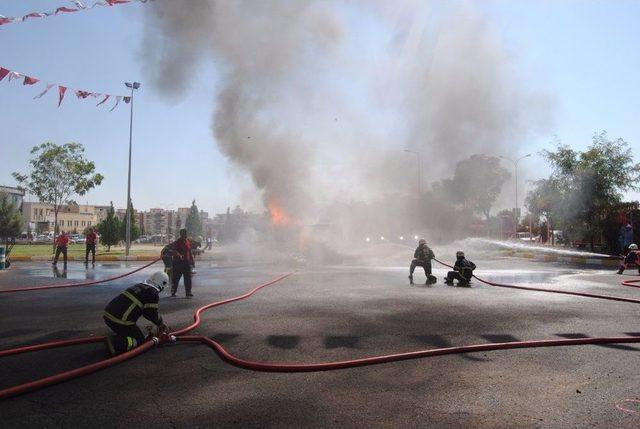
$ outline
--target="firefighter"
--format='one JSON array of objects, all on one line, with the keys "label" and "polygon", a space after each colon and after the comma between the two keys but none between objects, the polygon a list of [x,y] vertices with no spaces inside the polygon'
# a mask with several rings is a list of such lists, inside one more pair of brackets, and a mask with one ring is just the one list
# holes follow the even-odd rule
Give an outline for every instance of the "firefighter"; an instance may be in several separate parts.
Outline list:
[{"label": "firefighter", "polygon": [[470,281],[473,276],[473,272],[476,268],[476,265],[472,262],[466,259],[463,251],[457,251],[456,254],[456,261],[453,267],[454,271],[449,271],[445,279],[445,283],[449,285],[454,285],[454,280],[458,280],[458,286],[468,286]]},{"label": "firefighter", "polygon": [[191,281],[193,261],[193,256],[191,250],[191,243],[187,236],[187,229],[180,229],[180,237],[170,245],[173,252],[172,271],[172,281],[171,296],[175,297],[178,285],[181,277],[184,276],[185,296],[189,298],[193,297],[191,290]]},{"label": "firefighter", "polygon": [[97,235],[94,228],[90,228],[88,232],[85,237],[86,238],[85,261],[85,265],[88,265],[89,252],[92,254],[92,265],[95,265],[95,258],[97,239]]},{"label": "firefighter", "polygon": [[426,284],[435,284],[437,281],[436,277],[432,275],[432,265],[431,260],[435,258],[433,251],[427,246],[425,239],[420,239],[417,247],[414,253],[414,258],[411,263],[410,268],[410,273],[408,277],[411,284],[414,284],[413,279],[413,274],[416,267],[419,266],[423,268],[427,277]]},{"label": "firefighter", "polygon": [[164,272],[168,275],[169,279],[173,278],[172,268],[173,262],[173,250],[171,244],[164,246],[161,252],[161,258],[164,264]]},{"label": "firefighter", "polygon": [[167,274],[161,271],[157,271],[144,282],[131,286],[108,303],[103,314],[104,323],[116,334],[107,337],[107,342],[110,353],[114,356],[130,350],[143,343],[146,337],[136,323],[139,317],[142,316],[156,325],[160,333],[165,334],[169,331],[169,327],[164,323],[158,312],[159,295],[169,282]]},{"label": "firefighter", "polygon": [[640,252],[637,245],[635,243],[631,243],[628,247],[628,252],[624,259],[623,263],[620,266],[617,274],[623,274],[625,270],[630,265],[637,265],[639,274],[640,274]]},{"label": "firefighter", "polygon": [[52,265],[56,266],[60,255],[62,252],[64,265],[65,267],[67,264],[67,254],[68,244],[70,240],[68,234],[63,230],[60,235],[56,238],[56,249],[54,259]]}]

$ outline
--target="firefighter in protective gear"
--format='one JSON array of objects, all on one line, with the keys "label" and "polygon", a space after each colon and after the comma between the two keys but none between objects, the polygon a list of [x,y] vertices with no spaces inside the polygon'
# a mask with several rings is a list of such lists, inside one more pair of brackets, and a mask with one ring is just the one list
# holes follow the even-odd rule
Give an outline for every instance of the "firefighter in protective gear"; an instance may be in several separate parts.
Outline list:
[{"label": "firefighter in protective gear", "polygon": [[417,266],[423,267],[427,279],[426,284],[433,284],[437,282],[436,277],[432,275],[432,266],[431,262],[435,257],[433,252],[427,245],[425,239],[420,239],[419,244],[414,253],[414,258],[411,263],[410,268],[410,273],[408,277],[411,284],[414,284],[413,279],[413,274]]},{"label": "firefighter in protective gear", "polygon": [[456,254],[456,261],[453,267],[454,271],[449,271],[445,279],[445,283],[449,285],[454,285],[454,280],[458,280],[458,286],[468,286],[470,281],[473,276],[473,272],[476,268],[475,264],[465,258],[464,252],[458,251]]},{"label": "firefighter in protective gear", "polygon": [[634,265],[638,266],[638,271],[640,275],[640,252],[636,244],[633,243],[629,245],[628,250],[629,250],[623,262],[620,266],[617,274],[623,274],[625,270],[630,265]]},{"label": "firefighter in protective gear", "polygon": [[144,342],[146,338],[142,331],[136,324],[138,318],[142,316],[156,325],[160,333],[166,333],[169,329],[158,313],[159,294],[169,283],[169,277],[162,270],[153,274],[145,281],[128,288],[115,298],[106,306],[103,316],[105,324],[116,334],[106,337],[110,353],[116,355],[130,350]]}]

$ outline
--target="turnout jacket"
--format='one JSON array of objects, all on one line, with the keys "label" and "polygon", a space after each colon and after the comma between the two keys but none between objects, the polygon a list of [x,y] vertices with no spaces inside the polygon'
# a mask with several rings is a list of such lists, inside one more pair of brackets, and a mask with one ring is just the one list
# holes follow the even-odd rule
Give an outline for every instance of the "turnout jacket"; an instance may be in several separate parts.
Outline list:
[{"label": "turnout jacket", "polygon": [[141,315],[158,326],[162,324],[162,319],[158,313],[159,292],[153,287],[143,283],[139,283],[125,290],[111,301],[106,307],[104,311],[104,317],[116,323],[123,325],[135,325],[137,320]]},{"label": "turnout jacket", "polygon": [[476,265],[472,262],[465,258],[457,259],[454,265],[454,271],[458,271],[465,280],[471,280],[473,274],[473,270],[476,270]]},{"label": "turnout jacket", "polygon": [[435,256],[432,250],[426,245],[422,246],[418,246],[415,251],[414,254],[414,258],[422,262],[431,262],[431,260],[435,258]]},{"label": "turnout jacket", "polygon": [[624,260],[624,264],[633,264],[640,265],[640,251],[632,250],[630,251],[629,251]]}]

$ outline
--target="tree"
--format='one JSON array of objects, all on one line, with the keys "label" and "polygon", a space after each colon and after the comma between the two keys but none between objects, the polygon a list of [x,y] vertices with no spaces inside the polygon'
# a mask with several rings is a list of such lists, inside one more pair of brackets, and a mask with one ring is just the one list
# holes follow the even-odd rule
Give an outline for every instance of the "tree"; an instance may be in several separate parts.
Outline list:
[{"label": "tree", "polygon": [[175,231],[176,237],[178,236],[179,232],[182,227],[182,222],[179,214],[177,212],[176,214],[175,227]]},{"label": "tree", "polygon": [[[136,223],[136,219],[135,214],[132,203],[130,203],[128,212],[130,216],[131,220],[131,224],[130,237],[131,241],[133,241],[140,237],[140,230]],[[125,241],[126,239],[126,213],[125,215],[125,219],[120,222],[121,226],[120,231],[120,240]]]},{"label": "tree", "polygon": [[185,226],[187,230],[189,236],[195,239],[198,237],[202,236],[202,224],[200,214],[198,208],[195,203],[195,200],[193,200],[188,214],[185,222]]},{"label": "tree", "polygon": [[9,240],[19,235],[22,231],[23,222],[21,214],[16,204],[12,202],[7,193],[0,192],[0,242],[3,242],[8,247]]},{"label": "tree", "polygon": [[485,218],[489,223],[491,209],[502,190],[503,184],[512,176],[505,168],[501,166],[499,158],[482,155],[473,155],[469,158],[457,163],[453,178],[441,182],[440,186],[445,189],[453,202],[459,204],[465,209],[470,209],[485,216]]},{"label": "tree", "polygon": [[84,157],[84,147],[77,143],[68,143],[61,146],[48,142],[32,148],[30,152],[33,156],[29,162],[32,171],[26,175],[14,171],[13,176],[20,184],[24,185],[28,192],[38,197],[41,202],[52,204],[54,209],[54,239],[59,230],[58,221],[58,214],[61,206],[76,194],[81,196],[102,183],[103,176],[95,171],[95,164]]},{"label": "tree", "polygon": [[640,177],[640,164],[634,163],[632,153],[627,142],[620,138],[613,140],[609,139],[606,132],[602,131],[593,135],[591,144],[585,152],[576,151],[565,145],[559,144],[555,151],[544,150],[542,154],[554,170],[549,178],[538,181],[526,200],[528,206],[532,211],[546,214],[555,221],[555,225],[560,226],[565,236],[572,240],[583,238],[588,239],[593,250],[595,238],[610,228],[610,220],[616,214],[625,191],[640,189],[637,184]]},{"label": "tree", "polygon": [[102,245],[107,246],[107,252],[110,252],[110,247],[117,244],[120,240],[120,233],[122,229],[121,224],[122,223],[115,214],[115,210],[112,201],[108,210],[106,218],[97,224],[97,230],[100,235],[100,241]]}]

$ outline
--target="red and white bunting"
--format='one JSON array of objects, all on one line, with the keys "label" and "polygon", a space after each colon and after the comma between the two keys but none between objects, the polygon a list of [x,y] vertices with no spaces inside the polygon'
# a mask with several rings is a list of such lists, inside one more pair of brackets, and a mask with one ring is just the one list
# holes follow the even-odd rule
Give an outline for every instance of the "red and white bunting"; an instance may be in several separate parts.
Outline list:
[{"label": "red and white bunting", "polygon": [[[121,100],[128,104],[131,100],[131,96],[120,96],[70,88],[66,86],[52,83],[44,83],[45,87],[39,94],[33,97],[33,99],[39,99],[49,92],[49,90],[55,86],[58,86],[58,107],[60,107],[65,97],[67,90],[71,90],[79,100],[91,98],[96,100],[101,99],[95,106],[99,106],[114,98],[116,101],[109,111],[113,111],[119,104]],[[0,81],[1,81],[8,76],[7,81],[21,79],[23,85],[31,86],[41,83],[40,79],[1,67],[0,68]]]},{"label": "red and white bunting", "polygon": [[18,22],[23,22],[31,18],[43,18],[51,16],[54,16],[65,13],[72,13],[92,9],[96,7],[107,7],[129,3],[145,3],[152,0],[107,0],[95,2],[91,6],[87,6],[78,0],[73,1],[76,7],[64,7],[66,6],[58,7],[55,11],[45,12],[33,12],[20,17],[6,17],[0,14],[0,26],[7,24]]},{"label": "red and white bunting", "polygon": [[40,93],[41,94],[36,95],[33,99],[38,99],[43,97],[55,84],[47,84],[45,90]]}]

